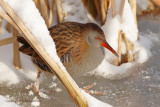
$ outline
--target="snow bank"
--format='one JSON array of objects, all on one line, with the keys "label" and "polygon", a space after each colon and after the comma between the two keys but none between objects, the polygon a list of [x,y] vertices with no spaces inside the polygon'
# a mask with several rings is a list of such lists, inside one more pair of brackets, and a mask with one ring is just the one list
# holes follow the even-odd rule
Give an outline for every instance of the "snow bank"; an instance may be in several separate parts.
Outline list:
[{"label": "snow bank", "polygon": [[148,58],[152,56],[151,52],[150,51],[151,47],[153,46],[152,41],[148,38],[140,35],[139,41],[135,42],[134,45],[134,51],[135,55],[134,53],[135,60],[133,62],[127,63],[123,63],[123,64],[119,66],[115,66],[107,61],[107,59],[104,59],[97,69],[91,73],[94,73],[96,75],[103,76],[105,78],[112,79],[110,80],[116,79],[120,79],[130,75],[131,71],[130,73],[130,68],[134,67],[134,65],[138,64],[143,63],[148,60]]},{"label": "snow bank", "polygon": [[10,101],[6,98],[4,96],[0,95],[0,106],[3,107],[22,107],[20,106],[15,103]]},{"label": "snow bank", "polygon": [[24,23],[26,26],[36,38],[45,50],[50,57],[59,64],[59,65],[63,71],[66,71],[65,67],[64,67],[59,58],[56,52],[55,45],[53,41],[53,40],[49,34],[49,32],[45,23],[45,22],[41,16],[33,1],[31,0],[5,0],[3,1],[7,2],[17,15]]},{"label": "snow bank", "polygon": [[[130,5],[127,0],[126,0],[123,13],[122,18],[122,24],[119,22],[120,18],[119,14],[117,14],[113,19],[112,14],[112,9],[111,9],[108,11],[107,20],[105,24],[105,25],[102,26],[102,28],[105,34],[107,42],[116,50],[118,49],[118,42],[117,44],[118,37],[118,33],[121,29],[126,35],[127,39],[133,43],[137,40],[137,36],[138,30],[135,23],[133,14],[132,13],[132,9],[131,11]],[[118,13],[120,5],[120,0],[116,0],[116,12]],[[113,56],[112,54],[108,55],[114,57]],[[122,47],[122,49],[124,48],[125,50],[125,47]],[[108,52],[106,53],[108,54]]]},{"label": "snow bank", "polygon": [[[135,56],[135,61],[134,61],[130,63],[125,63],[119,66],[115,66],[112,64],[116,58],[112,53],[107,50],[106,51],[106,55],[104,60],[94,72],[96,75],[100,75],[106,78],[113,79],[119,79],[127,76],[130,74],[129,69],[132,66],[137,63],[142,63],[146,61],[151,54],[150,54],[149,50],[152,45],[151,41],[144,37],[141,37],[140,35],[140,39],[141,40],[137,41],[137,36],[138,30],[135,23],[131,8],[127,0],[126,0],[122,17],[122,23],[119,22],[120,18],[119,14],[117,14],[113,19],[112,16],[112,9],[110,9],[107,16],[107,20],[104,26],[102,26],[102,28],[105,34],[107,42],[114,48],[112,49],[118,50],[118,32],[121,30],[125,33],[128,40],[134,44],[134,49],[133,53]],[[116,12],[118,13],[120,5],[121,0],[116,0]],[[122,54],[126,53],[126,48],[123,42],[122,43],[122,48],[121,46],[122,52]],[[149,47],[145,47],[147,42],[148,46]],[[140,42],[143,42],[143,44],[140,44]]]},{"label": "snow bank", "polygon": [[82,93],[85,97],[87,101],[89,107],[112,107],[112,106],[97,99],[93,97],[87,93],[85,91],[81,90]]}]

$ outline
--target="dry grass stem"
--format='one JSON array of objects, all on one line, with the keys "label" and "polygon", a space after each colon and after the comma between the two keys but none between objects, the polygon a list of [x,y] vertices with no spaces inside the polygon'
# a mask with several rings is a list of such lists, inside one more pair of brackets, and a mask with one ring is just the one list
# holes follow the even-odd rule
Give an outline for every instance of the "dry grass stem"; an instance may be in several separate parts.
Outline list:
[{"label": "dry grass stem", "polygon": [[104,24],[106,19],[106,14],[107,16],[105,9],[105,4],[104,0],[100,0],[100,4],[102,17],[101,18],[102,24]]},{"label": "dry grass stem", "polygon": [[122,17],[124,8],[125,0],[121,0],[120,10],[119,11],[120,19],[120,23],[122,23]]},{"label": "dry grass stem", "polygon": [[116,14],[116,7],[115,0],[111,0],[112,13],[112,17],[114,17]]},{"label": "dry grass stem", "polygon": [[[13,26],[15,27],[13,28],[16,28],[20,33],[21,31],[20,30],[12,19],[5,13],[1,11],[0,12],[0,16],[2,17]],[[9,26],[10,26],[10,25],[9,24]]]},{"label": "dry grass stem", "polygon": [[6,27],[5,27],[8,32],[11,32],[11,24],[7,22],[7,23]]},{"label": "dry grass stem", "polygon": [[45,21],[46,25],[49,26],[48,19],[48,8],[44,0],[40,0],[40,5],[41,9],[40,7],[40,12],[42,16]]},{"label": "dry grass stem", "polygon": [[60,23],[64,21],[64,15],[63,10],[61,4],[61,0],[55,0],[57,10],[59,22]]},{"label": "dry grass stem", "polygon": [[51,7],[49,11],[49,18],[48,23],[49,21],[49,28],[51,25],[53,20],[53,16],[54,8],[55,0],[52,0]]},{"label": "dry grass stem", "polygon": [[6,45],[12,43],[14,43],[12,42],[16,39],[12,37],[10,38],[8,38],[0,40],[0,46]]},{"label": "dry grass stem", "polygon": [[[21,69],[20,58],[19,46],[19,42],[15,39],[14,39],[13,44],[13,63],[16,69]],[[18,38],[17,37],[17,36],[21,36],[20,35],[17,30],[13,27],[12,26],[12,30],[13,38]]]}]

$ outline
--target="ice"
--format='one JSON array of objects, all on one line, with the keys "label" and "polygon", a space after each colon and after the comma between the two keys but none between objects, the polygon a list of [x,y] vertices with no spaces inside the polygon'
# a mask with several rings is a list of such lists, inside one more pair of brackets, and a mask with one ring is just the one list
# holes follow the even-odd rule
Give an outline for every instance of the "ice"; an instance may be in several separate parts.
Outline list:
[{"label": "ice", "polygon": [[0,95],[0,106],[3,107],[22,107],[20,106],[14,102],[10,101],[6,98],[4,96]]}]

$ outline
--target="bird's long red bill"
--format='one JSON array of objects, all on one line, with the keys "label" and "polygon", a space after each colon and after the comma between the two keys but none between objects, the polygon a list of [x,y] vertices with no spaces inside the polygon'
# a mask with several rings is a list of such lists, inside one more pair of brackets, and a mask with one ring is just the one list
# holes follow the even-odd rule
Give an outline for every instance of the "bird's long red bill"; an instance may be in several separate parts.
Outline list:
[{"label": "bird's long red bill", "polygon": [[106,48],[112,52],[115,56],[119,57],[119,56],[115,50],[106,42],[102,42],[101,45],[102,46]]}]

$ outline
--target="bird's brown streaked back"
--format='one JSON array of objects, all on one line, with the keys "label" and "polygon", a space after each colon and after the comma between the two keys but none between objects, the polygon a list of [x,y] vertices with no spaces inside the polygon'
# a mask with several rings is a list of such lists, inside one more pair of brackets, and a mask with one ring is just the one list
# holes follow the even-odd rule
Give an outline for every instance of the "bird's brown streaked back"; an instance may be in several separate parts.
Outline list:
[{"label": "bird's brown streaked back", "polygon": [[[87,29],[81,29],[84,28],[83,24],[74,22],[64,22],[66,23],[61,23],[52,27],[49,28],[50,34],[54,41],[55,42],[58,55],[63,63],[67,63],[65,62],[72,60],[76,60],[76,62],[80,62],[82,54],[85,53],[87,46],[87,45],[84,38],[85,38],[83,33],[87,33],[86,32]],[[82,45],[84,46],[81,46]]]}]

